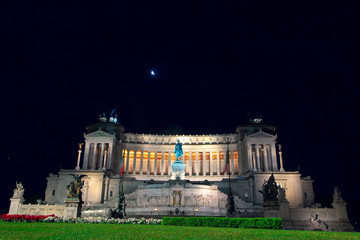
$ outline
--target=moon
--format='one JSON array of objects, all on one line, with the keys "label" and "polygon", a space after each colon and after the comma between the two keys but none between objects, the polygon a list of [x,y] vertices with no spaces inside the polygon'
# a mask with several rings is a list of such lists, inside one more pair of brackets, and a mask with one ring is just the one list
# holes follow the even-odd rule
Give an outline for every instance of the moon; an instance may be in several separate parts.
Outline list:
[{"label": "moon", "polygon": [[150,73],[152,76],[155,76],[155,74],[154,70],[151,70]]}]

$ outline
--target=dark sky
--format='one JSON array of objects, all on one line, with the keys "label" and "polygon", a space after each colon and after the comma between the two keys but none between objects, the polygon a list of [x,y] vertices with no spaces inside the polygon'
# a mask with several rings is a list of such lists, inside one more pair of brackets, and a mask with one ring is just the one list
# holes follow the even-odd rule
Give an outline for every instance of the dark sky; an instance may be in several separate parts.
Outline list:
[{"label": "dark sky", "polygon": [[[77,155],[77,143],[82,141],[86,124],[97,122],[97,114],[117,108],[119,120],[128,132],[171,134],[233,133],[238,124],[244,123],[248,113],[262,114],[265,122],[278,126],[278,142],[283,144],[285,170],[297,170],[299,163],[302,174],[313,177],[317,200],[326,204],[331,201],[333,186],[338,184],[355,215],[360,195],[356,186],[359,164],[359,93],[358,89],[360,41],[359,27],[360,19],[355,6],[342,1],[321,1],[314,3],[299,3],[276,1],[246,3],[238,1],[170,1],[166,3],[127,1],[116,3],[65,1],[36,3],[28,1],[18,1],[0,9],[1,21],[1,98],[3,130],[1,148],[1,185],[0,213],[7,212],[15,181],[23,181],[26,195],[44,194],[47,174],[63,168],[75,168]],[[156,71],[156,77],[150,77],[150,70]]]}]

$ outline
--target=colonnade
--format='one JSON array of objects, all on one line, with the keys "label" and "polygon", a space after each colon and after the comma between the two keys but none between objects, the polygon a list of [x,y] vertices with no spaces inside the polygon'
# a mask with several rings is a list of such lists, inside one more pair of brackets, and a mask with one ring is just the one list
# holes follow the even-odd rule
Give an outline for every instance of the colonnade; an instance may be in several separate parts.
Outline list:
[{"label": "colonnade", "polygon": [[[171,165],[175,160],[175,154],[171,151],[148,151],[124,150],[124,172],[127,174],[150,175],[158,175],[162,176],[167,175],[171,175]],[[226,151],[204,151],[202,152],[185,152],[182,158],[182,160],[186,166],[185,170],[185,174],[189,176],[201,176],[206,175],[213,176],[226,174]],[[231,174],[237,174],[241,172],[239,168],[239,162],[238,151],[229,151],[228,156]]]},{"label": "colonnade", "polygon": [[111,143],[107,143],[101,142],[103,143],[90,143],[86,144],[85,149],[83,165],[82,169],[101,170],[105,170],[111,168],[112,160],[112,145]]},{"label": "colonnade", "polygon": [[278,171],[278,169],[276,157],[276,150],[274,146],[270,144],[248,144],[248,157],[249,169],[253,171]]}]

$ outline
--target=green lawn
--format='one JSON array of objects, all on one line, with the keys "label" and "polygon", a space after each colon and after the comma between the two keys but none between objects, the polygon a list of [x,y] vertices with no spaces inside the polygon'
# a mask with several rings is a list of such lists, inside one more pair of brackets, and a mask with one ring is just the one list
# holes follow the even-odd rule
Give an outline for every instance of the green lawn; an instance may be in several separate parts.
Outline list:
[{"label": "green lawn", "polygon": [[304,239],[308,240],[313,239],[360,239],[360,233],[319,232],[303,231],[267,230],[246,229],[226,228],[194,227],[173,226],[151,225],[105,224],[83,224],[61,223],[22,223],[0,222],[0,239],[208,239],[206,240],[215,239]]}]

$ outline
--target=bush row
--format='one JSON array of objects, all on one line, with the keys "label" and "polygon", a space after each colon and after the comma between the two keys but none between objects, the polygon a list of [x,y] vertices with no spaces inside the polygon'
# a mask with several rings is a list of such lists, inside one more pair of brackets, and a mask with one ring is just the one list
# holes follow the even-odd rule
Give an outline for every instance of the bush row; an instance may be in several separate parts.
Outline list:
[{"label": "bush row", "polygon": [[282,223],[281,218],[237,218],[215,217],[163,217],[162,225],[190,226],[216,227],[242,228],[247,228],[268,229],[282,229]]}]

